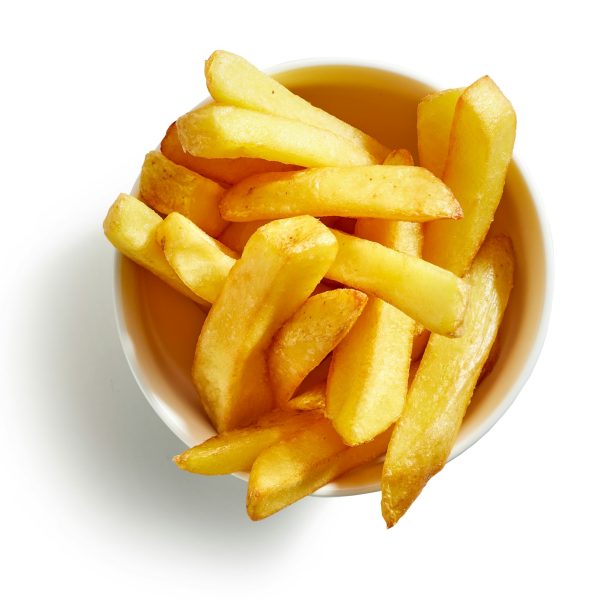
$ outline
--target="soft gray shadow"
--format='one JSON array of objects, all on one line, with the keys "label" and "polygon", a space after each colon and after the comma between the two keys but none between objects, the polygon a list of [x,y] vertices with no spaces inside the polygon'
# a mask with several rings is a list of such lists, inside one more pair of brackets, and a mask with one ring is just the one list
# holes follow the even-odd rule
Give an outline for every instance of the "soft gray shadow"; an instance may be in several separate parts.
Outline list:
[{"label": "soft gray shadow", "polygon": [[318,500],[309,499],[263,522],[251,523],[245,513],[245,483],[230,476],[208,478],[190,475],[179,470],[171,463],[171,457],[183,449],[183,445],[156,416],[138,388],[127,366],[116,332],[112,295],[113,253],[99,232],[93,231],[48,259],[41,278],[34,285],[43,302],[34,314],[28,315],[29,325],[43,334],[29,350],[31,362],[43,361],[47,364],[40,374],[47,379],[33,383],[36,394],[28,394],[28,417],[37,430],[37,441],[44,450],[47,460],[58,463],[54,493],[76,497],[96,526],[116,526],[128,540],[137,539],[144,544],[152,541],[165,545],[165,550],[184,550],[209,544],[215,559],[239,554],[247,561],[265,553],[282,552]]}]

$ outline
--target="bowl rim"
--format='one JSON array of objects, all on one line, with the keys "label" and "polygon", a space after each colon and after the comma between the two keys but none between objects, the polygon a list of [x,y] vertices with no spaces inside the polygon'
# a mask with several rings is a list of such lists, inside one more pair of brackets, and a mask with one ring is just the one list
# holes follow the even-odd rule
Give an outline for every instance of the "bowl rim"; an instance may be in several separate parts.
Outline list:
[{"label": "bowl rim", "polygon": [[[539,322],[533,343],[519,374],[500,403],[496,407],[470,435],[459,444],[455,444],[447,462],[454,460],[481,439],[500,419],[514,402],[530,377],[540,356],[547,335],[552,307],[554,284],[554,249],[552,235],[548,219],[536,184],[529,171],[522,166],[513,152],[512,162],[519,172],[529,192],[538,221],[541,235],[544,278],[543,303]],[[126,326],[121,277],[123,256],[115,249],[113,280],[113,305],[119,338],[126,360],[137,384],[149,404],[169,429],[183,442],[184,432],[154,394],[137,359],[133,343]],[[265,74],[275,75],[295,70],[319,67],[353,67],[379,71],[413,80],[418,83],[439,91],[442,87],[433,82],[423,79],[408,69],[384,62],[342,57],[314,57],[283,62],[264,69]],[[316,491],[311,495],[321,497],[334,497],[356,495],[380,491],[380,482],[353,487],[343,488],[332,488],[328,485]],[[248,473],[232,473],[233,477],[248,480]],[[139,177],[132,187],[132,194],[138,185]],[[201,105],[209,100],[209,95],[196,106]]]}]

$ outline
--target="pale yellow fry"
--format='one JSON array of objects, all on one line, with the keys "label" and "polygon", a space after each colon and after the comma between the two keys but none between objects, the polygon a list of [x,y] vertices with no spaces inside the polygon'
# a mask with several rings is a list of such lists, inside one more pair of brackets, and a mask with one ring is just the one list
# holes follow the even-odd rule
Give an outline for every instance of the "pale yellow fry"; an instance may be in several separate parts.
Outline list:
[{"label": "pale yellow fry", "polygon": [[259,158],[308,167],[367,165],[376,163],[375,159],[367,152],[359,148],[350,141],[326,130],[292,120],[236,107],[211,104],[195,110],[179,118],[177,126],[180,141],[185,151],[195,156],[210,158],[237,158],[242,157]]},{"label": "pale yellow fry", "polygon": [[268,415],[253,426],[237,429],[219,434],[194,447],[187,450],[173,459],[176,465],[182,469],[194,473],[206,475],[219,475],[250,470],[255,459],[262,451],[283,439],[290,437],[311,423],[323,417],[320,413],[307,411],[300,413],[295,413],[291,411],[278,411]]},{"label": "pale yellow fry", "polygon": [[259,70],[243,58],[229,52],[218,50],[206,61],[205,72],[208,90],[217,102],[241,107],[300,121],[309,125],[330,131],[351,141],[374,156],[377,162],[382,162],[388,152],[386,148],[370,136],[308,102],[290,91],[275,80]]},{"label": "pale yellow fry", "polygon": [[244,222],[234,223],[230,223],[221,235],[219,239],[223,244],[241,254],[248,240],[257,229],[270,221],[266,220],[260,220],[258,221]]},{"label": "pale yellow fry", "polygon": [[176,290],[207,309],[209,305],[206,301],[192,292],[179,278],[167,261],[161,248],[156,238],[156,230],[162,222],[162,218],[144,203],[132,196],[125,194],[120,194],[109,210],[103,224],[104,233],[113,246],[123,254],[141,266],[149,270]]},{"label": "pale yellow fry", "polygon": [[204,232],[188,219],[177,212],[169,214],[157,228],[157,239],[163,250],[166,259],[183,283],[196,294],[211,304],[215,302],[223,286],[226,277],[238,258],[237,254]]},{"label": "pale yellow fry", "polygon": [[510,240],[503,236],[490,239],[482,247],[467,278],[471,286],[471,296],[464,325],[464,336],[455,340],[432,334],[409,392],[405,409],[395,428],[385,460],[382,479],[382,513],[389,527],[395,524],[419,494],[429,479],[444,466],[451,451],[480,373],[496,337],[513,283],[514,257]]},{"label": "pale yellow fry", "polygon": [[379,244],[331,229],[338,241],[338,253],[326,276],[327,278],[376,296],[398,308],[430,330],[445,335],[460,335],[459,328],[462,322],[468,298],[468,285],[450,272],[408,254],[394,251]]},{"label": "pale yellow fry", "polygon": [[328,420],[324,419],[308,426],[291,438],[281,441],[262,452],[254,462],[248,484],[247,511],[251,519],[258,520],[265,518],[313,492],[351,469],[370,462],[385,452],[389,440],[391,429],[385,432],[370,442],[359,446],[349,447],[345,445]]},{"label": "pale yellow fry", "polygon": [[337,251],[336,239],[326,227],[313,217],[303,216],[269,223],[258,229],[249,240],[241,257],[230,271],[222,290],[208,315],[197,344],[193,368],[193,379],[206,412],[219,432],[249,424],[272,407],[272,396],[268,378],[265,352],[274,334],[310,295],[329,267]]},{"label": "pale yellow fry", "polygon": [[324,411],[326,404],[326,382],[324,381],[317,384],[300,394],[291,399],[288,403],[288,408],[294,410],[310,411],[311,410],[319,410]]},{"label": "pale yellow fry", "polygon": [[210,235],[216,237],[224,230],[226,223],[221,217],[219,210],[219,202],[225,192],[224,188],[215,182],[171,161],[161,153],[157,151],[153,151],[147,154],[141,172],[139,190],[140,199],[154,209],[161,213],[166,214],[176,211],[187,217]]},{"label": "pale yellow fry", "polygon": [[431,94],[422,99],[419,103],[417,110],[417,132],[419,159],[420,165],[428,169],[438,177],[442,178],[447,157],[452,124],[458,99],[463,92],[465,88],[457,88]]},{"label": "pale yellow fry", "polygon": [[281,408],[285,408],[300,384],[310,372],[320,364],[323,360],[340,342],[350,330],[358,318],[367,302],[367,295],[354,289],[342,288],[311,296],[281,328],[274,337],[268,353],[268,362],[270,378],[275,399]]},{"label": "pale yellow fry", "polygon": [[464,217],[459,223],[437,222],[427,225],[424,252],[426,259],[462,277],[468,269],[487,233],[502,195],[507,171],[511,158],[516,132],[516,117],[512,106],[493,81],[485,76],[466,89],[458,100],[450,138],[449,152],[443,179],[452,190],[463,208]]},{"label": "pale yellow fry", "polygon": [[264,172],[287,171],[299,169],[298,167],[277,162],[251,158],[206,158],[194,156],[184,151],[179,140],[176,123],[171,123],[160,145],[161,153],[175,163],[183,166],[203,176],[228,185],[234,184],[251,175]]},{"label": "pale yellow fry", "polygon": [[421,222],[444,218],[459,219],[462,215],[460,206],[447,187],[427,170],[420,167],[389,165],[373,165],[357,167],[329,167],[308,169],[289,173],[262,174],[250,177],[230,188],[222,200],[220,207],[222,216],[229,221],[251,221],[261,219],[272,219],[303,214],[318,216],[371,217]]}]

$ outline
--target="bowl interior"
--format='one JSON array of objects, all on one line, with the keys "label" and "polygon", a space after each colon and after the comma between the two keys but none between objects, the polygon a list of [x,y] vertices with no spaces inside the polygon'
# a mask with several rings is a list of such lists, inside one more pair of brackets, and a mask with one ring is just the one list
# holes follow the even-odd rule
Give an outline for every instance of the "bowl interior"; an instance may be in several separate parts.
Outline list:
[{"label": "bowl interior", "polygon": [[[115,294],[118,324],[126,356],[142,390],[160,417],[185,444],[195,445],[215,433],[199,405],[190,374],[195,345],[204,319],[200,308],[130,261],[118,255],[116,261],[116,287]],[[492,426],[511,403],[531,371],[542,342],[544,325],[548,310],[548,240],[532,194],[515,161],[510,166],[504,194],[492,230],[508,234],[513,239],[517,260],[515,284],[500,334],[500,351],[496,366],[477,389],[453,450],[451,459],[472,445]],[[321,64],[288,67],[274,75],[284,84],[308,100],[376,137],[391,148],[408,148],[417,158],[416,137],[416,109],[419,100],[433,89],[421,82],[388,70],[374,67]],[[379,489],[380,463],[357,469],[319,490],[318,495],[340,495],[362,493]]]}]

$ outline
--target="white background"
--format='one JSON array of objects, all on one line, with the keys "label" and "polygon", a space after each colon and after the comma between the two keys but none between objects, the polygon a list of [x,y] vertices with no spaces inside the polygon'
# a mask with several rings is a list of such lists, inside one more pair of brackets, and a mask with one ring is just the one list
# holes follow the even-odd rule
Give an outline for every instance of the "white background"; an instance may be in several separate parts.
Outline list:
[{"label": "white background", "polygon": [[[2,204],[0,328],[0,474],[0,595],[4,598],[158,597],[251,598],[393,597],[402,598],[598,598],[599,527],[598,459],[600,414],[598,324],[599,115],[598,33],[589,2],[503,3],[351,2],[139,2],[69,3],[58,1],[1,3],[0,16],[0,200]],[[489,72],[516,106],[519,122],[516,152],[537,188],[553,229],[556,267],[554,306],[547,342],[537,368],[514,405],[489,434],[435,478],[396,528],[387,532],[379,512],[379,494],[333,499],[309,498],[262,523],[251,523],[244,514],[245,485],[233,478],[198,478],[176,470],[169,458],[183,448],[148,406],[129,372],[117,338],[111,299],[112,251],[101,235],[101,219],[118,192],[129,190],[146,151],[156,145],[167,123],[203,98],[202,62],[217,47],[240,53],[260,67],[311,56],[346,56],[391,63],[444,87],[457,87]]]}]

